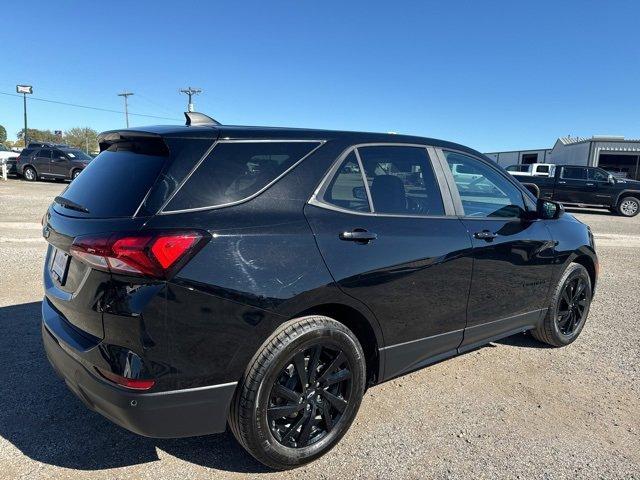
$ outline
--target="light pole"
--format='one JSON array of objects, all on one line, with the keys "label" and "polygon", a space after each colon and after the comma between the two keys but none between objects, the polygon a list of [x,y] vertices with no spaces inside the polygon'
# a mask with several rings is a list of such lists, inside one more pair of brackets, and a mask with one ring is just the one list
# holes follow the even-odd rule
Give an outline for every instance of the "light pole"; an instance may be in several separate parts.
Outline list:
[{"label": "light pole", "polygon": [[129,128],[128,109],[128,96],[134,95],[134,93],[125,91],[126,92],[119,93],[118,96],[120,96],[124,97],[125,118],[126,120],[126,127]]},{"label": "light pole", "polygon": [[192,102],[192,96],[202,93],[202,89],[189,87],[186,89],[180,89],[180,92],[185,94],[188,95],[188,104],[187,108],[188,112],[193,112],[194,110],[194,106]]},{"label": "light pole", "polygon": [[24,133],[23,137],[24,143],[24,147],[26,150],[28,143],[28,138],[27,115],[27,109],[26,94],[33,94],[33,87],[29,85],[17,85],[16,88],[17,93],[23,93],[24,119]]}]

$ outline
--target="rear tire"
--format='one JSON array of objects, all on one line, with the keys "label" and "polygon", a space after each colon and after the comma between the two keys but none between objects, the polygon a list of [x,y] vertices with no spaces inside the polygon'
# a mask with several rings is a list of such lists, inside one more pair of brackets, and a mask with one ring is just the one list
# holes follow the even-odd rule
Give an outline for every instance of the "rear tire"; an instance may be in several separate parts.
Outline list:
[{"label": "rear tire", "polygon": [[76,179],[80,174],[82,170],[77,169],[73,171],[71,175],[71,179],[72,181]]},{"label": "rear tire", "polygon": [[619,203],[617,208],[617,212],[621,215],[627,217],[634,217],[640,213],[640,200],[637,198],[629,196],[621,199]]},{"label": "rear tire", "polygon": [[576,340],[584,327],[588,315],[592,297],[592,288],[590,276],[583,265],[576,263],[571,263],[566,269],[554,291],[550,305],[545,317],[540,325],[535,329],[531,331],[533,337],[542,342],[555,347],[565,346]]},{"label": "rear tire", "polygon": [[38,179],[38,175],[36,171],[33,167],[29,166],[24,169],[23,173],[23,177],[28,181],[35,181]]},{"label": "rear tire", "polygon": [[261,463],[278,470],[290,469],[312,461],[332,449],[347,431],[358,411],[365,388],[366,369],[363,351],[355,335],[343,324],[325,316],[308,316],[288,321],[276,330],[256,353],[236,391],[229,415],[229,424],[234,435],[241,445]]}]

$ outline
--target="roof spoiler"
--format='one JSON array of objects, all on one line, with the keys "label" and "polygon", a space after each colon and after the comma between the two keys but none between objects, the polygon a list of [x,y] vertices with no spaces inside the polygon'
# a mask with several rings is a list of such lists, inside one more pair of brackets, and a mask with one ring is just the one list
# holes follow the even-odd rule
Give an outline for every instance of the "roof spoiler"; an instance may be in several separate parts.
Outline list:
[{"label": "roof spoiler", "polygon": [[184,112],[186,119],[186,126],[220,126],[220,123],[214,119],[204,114],[197,112]]}]

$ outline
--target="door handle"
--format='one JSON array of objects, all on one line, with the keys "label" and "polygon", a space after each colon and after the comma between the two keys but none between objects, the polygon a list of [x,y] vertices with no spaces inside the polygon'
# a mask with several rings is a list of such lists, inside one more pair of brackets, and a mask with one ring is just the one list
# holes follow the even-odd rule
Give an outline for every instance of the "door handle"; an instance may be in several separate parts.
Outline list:
[{"label": "door handle", "polygon": [[346,241],[354,241],[354,242],[366,244],[373,240],[377,239],[377,234],[360,228],[357,228],[350,231],[343,232],[339,234],[339,239]]},{"label": "door handle", "polygon": [[484,231],[474,233],[474,237],[477,239],[482,239],[488,242],[490,242],[498,236],[499,235],[488,230],[482,230]]},{"label": "door handle", "polygon": [[566,181],[559,181],[556,183],[561,184],[566,184]]},{"label": "door handle", "polygon": [[586,186],[593,186],[596,184],[592,183],[586,183]]}]

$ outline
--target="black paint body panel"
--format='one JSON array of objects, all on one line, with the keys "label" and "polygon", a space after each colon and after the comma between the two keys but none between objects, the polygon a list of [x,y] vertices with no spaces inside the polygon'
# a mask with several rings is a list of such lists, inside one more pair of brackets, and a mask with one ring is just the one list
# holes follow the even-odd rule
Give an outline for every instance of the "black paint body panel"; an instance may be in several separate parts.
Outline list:
[{"label": "black paint body panel", "polygon": [[[529,221],[470,219],[453,215],[429,218],[350,214],[308,204],[315,190],[340,154],[355,144],[382,142],[419,144],[437,148],[453,148],[484,159],[473,150],[450,143],[416,137],[331,131],[232,127],[152,127],[149,134],[178,138],[195,137],[193,158],[183,154],[185,165],[169,163],[133,218],[91,219],[50,207],[45,218],[44,234],[51,246],[67,252],[75,236],[90,234],[183,228],[206,230],[212,238],[180,271],[167,281],[94,271],[72,257],[67,283],[61,285],[52,277],[48,261],[44,269],[45,296],[43,314],[45,344],[53,364],[67,379],[77,371],[87,373],[100,387],[81,377],[93,393],[92,407],[129,429],[146,435],[175,436],[221,431],[235,386],[221,388],[214,397],[200,396],[194,402],[210,402],[220,413],[210,425],[181,429],[175,424],[165,431],[156,431],[147,424],[137,425],[124,411],[97,406],[101,395],[117,405],[141,394],[112,387],[89,373],[94,366],[134,378],[153,378],[157,382],[147,395],[234,384],[241,379],[253,355],[280,324],[298,316],[318,312],[335,316],[360,334],[369,358],[369,384],[377,383],[510,334],[535,327],[544,314],[551,291],[567,264],[577,259],[598,266],[591,235],[587,227],[567,214],[556,220]],[[229,207],[171,214],[157,212],[214,139],[307,139],[324,141],[324,145],[255,198]],[[362,227],[379,235],[374,241],[364,245],[340,240],[339,233]],[[493,242],[474,239],[473,232],[485,229],[499,234]],[[112,398],[104,386],[124,397]],[[69,386],[77,393],[77,381]]]}]

